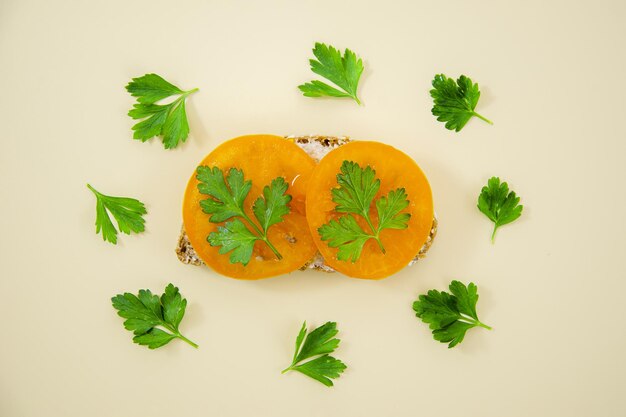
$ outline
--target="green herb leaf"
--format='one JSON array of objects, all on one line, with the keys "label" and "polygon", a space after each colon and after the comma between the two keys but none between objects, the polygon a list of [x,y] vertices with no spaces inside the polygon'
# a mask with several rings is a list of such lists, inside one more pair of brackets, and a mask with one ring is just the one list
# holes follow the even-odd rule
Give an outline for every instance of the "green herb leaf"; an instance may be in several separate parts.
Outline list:
[{"label": "green herb leaf", "polygon": [[[281,372],[284,373],[291,370],[300,372],[312,378],[317,380],[327,386],[333,386],[332,379],[338,378],[342,372],[346,369],[346,365],[341,361],[328,355],[338,347],[340,340],[335,338],[338,332],[335,322],[328,322],[307,334],[307,329],[306,322],[304,322],[296,340],[294,357],[290,366]],[[316,358],[303,363],[301,362],[314,357]]]},{"label": "green herb leaf", "polygon": [[231,168],[228,173],[228,187],[226,184],[222,170],[217,167],[198,166],[196,178],[199,182],[198,189],[200,193],[208,195],[212,197],[201,201],[200,205],[204,212],[211,215],[209,220],[214,223],[219,223],[234,217],[244,217],[243,204],[251,188],[252,184],[250,180],[244,180],[243,171]]},{"label": "green herb leaf", "polygon": [[117,230],[109,217],[109,213],[113,215],[121,232],[126,234],[143,232],[145,229],[145,221],[142,216],[147,213],[144,204],[138,200],[132,198],[122,197],[115,197],[102,194],[93,188],[90,184],[86,186],[93,192],[96,197],[96,234],[102,232],[103,240],[115,244],[117,243]]},{"label": "green herb leaf", "polygon": [[175,148],[181,140],[184,142],[188,136],[189,132],[189,126],[188,124],[184,101],[180,101],[177,105],[172,105],[172,108],[163,126],[161,134],[165,149]]},{"label": "green herb leaf", "polygon": [[295,363],[300,350],[300,348],[303,342],[305,337],[306,337],[307,331],[306,321],[304,321],[300,331],[296,339],[295,346],[294,357],[293,355],[292,363]]},{"label": "green herb leaf", "polygon": [[177,287],[170,284],[165,288],[165,292],[162,295],[160,301],[163,308],[163,316],[165,321],[172,324],[176,330],[177,329],[184,316],[187,304],[187,300],[182,297]]},{"label": "green herb leaf", "polygon": [[351,214],[341,217],[337,220],[332,220],[318,229],[322,240],[328,241],[328,245],[334,248],[338,248],[337,258],[345,261],[356,262],[359,258],[363,247],[368,240],[374,236],[364,231]]},{"label": "green herb leaf", "polygon": [[376,194],[380,188],[380,180],[375,177],[376,173],[369,165],[363,169],[356,163],[351,161],[344,161],[340,169],[342,173],[337,175],[337,181],[340,188],[336,188],[331,191],[333,201],[337,204],[336,211],[343,213],[369,213],[370,206]]},{"label": "green herb leaf", "polygon": [[165,345],[177,337],[173,334],[169,333],[159,329],[160,328],[153,328],[147,332],[140,335],[134,337],[133,340],[136,343],[140,345],[146,346],[150,349],[155,349]]},{"label": "green herb leaf", "polygon": [[456,297],[457,303],[456,305],[460,313],[470,317],[476,320],[478,320],[476,309],[476,305],[478,300],[477,287],[475,284],[471,283],[467,286],[458,281],[452,281],[449,288],[453,295]]},{"label": "green herb leaf", "polygon": [[144,120],[134,125],[132,129],[134,130],[134,138],[142,140],[144,142],[153,137],[161,135],[164,125],[167,119],[170,107],[166,105],[148,104],[135,104],[133,109],[127,113],[134,119],[144,119]]},{"label": "green herb leaf", "polygon": [[212,232],[208,237],[208,241],[211,246],[220,246],[219,253],[224,255],[231,251],[230,258],[230,263],[242,263],[244,266],[248,264],[252,255],[254,244],[259,238],[248,229],[238,218],[232,221],[226,222],[224,226],[219,226],[217,232]]},{"label": "green herb leaf", "polygon": [[481,327],[491,330],[490,327],[479,321],[476,311],[476,305],[478,300],[477,287],[473,282],[467,286],[459,281],[452,281],[449,287],[452,294],[443,291],[431,290],[425,295],[420,295],[418,300],[413,303],[413,308],[418,318],[427,323],[432,331],[434,339],[447,344],[451,348],[462,342],[467,331],[474,327]]},{"label": "green herb leaf", "polygon": [[[144,142],[155,136],[161,136],[165,149],[175,148],[181,142],[186,141],[189,133],[189,127],[185,107],[186,97],[199,89],[184,91],[173,85],[156,74],[147,74],[141,77],[135,78],[125,87],[132,96],[137,97],[138,103],[134,104],[128,115],[135,120],[144,119],[133,126],[134,138]],[[173,96],[178,96],[170,104],[156,104],[156,102]]]},{"label": "green herb leaf", "polygon": [[210,215],[209,221],[219,223],[235,217],[241,218],[244,222],[238,219],[228,222],[223,226],[218,227],[218,231],[210,234],[207,239],[212,246],[220,246],[219,254],[225,254],[231,252],[230,263],[242,263],[245,267],[249,262],[253,252],[254,245],[257,240],[265,242],[279,259],[283,259],[281,255],[269,240],[267,234],[270,227],[282,221],[284,216],[290,212],[289,204],[292,196],[285,194],[289,186],[282,177],[275,178],[269,186],[265,186],[263,190],[263,196],[256,199],[253,205],[253,212],[260,227],[247,214],[244,209],[244,202],[250,191],[252,184],[251,180],[245,180],[243,171],[235,168],[230,169],[226,178],[219,167],[198,166],[197,170],[198,188],[199,192],[210,197],[200,202],[200,206],[205,213]]},{"label": "green herb leaf", "polygon": [[133,78],[131,82],[126,87],[127,91],[134,97],[137,97],[138,102],[144,104],[152,104],[158,101],[176,94],[183,94],[182,90],[168,82],[158,75],[151,73],[137,78]]},{"label": "green herb leaf", "polygon": [[178,288],[170,283],[165,289],[164,293],[160,298],[149,290],[139,290],[137,297],[130,293],[118,294],[111,299],[113,307],[117,310],[120,317],[125,318],[124,327],[135,334],[133,341],[138,344],[148,346],[148,348],[153,349],[163,346],[175,338],[179,338],[197,349],[198,345],[183,336],[179,330],[179,325],[185,313],[187,302],[179,292]]},{"label": "green herb leaf", "polygon": [[490,219],[494,223],[494,227],[491,238],[494,243],[496,230],[503,225],[513,222],[521,216],[523,209],[523,205],[519,205],[520,198],[516,196],[516,192],[510,191],[506,182],[501,183],[499,177],[493,177],[488,180],[487,186],[483,187],[478,198],[478,209]]},{"label": "green herb leaf", "polygon": [[308,83],[298,86],[298,88],[302,91],[304,96],[309,97],[344,97],[351,98],[353,97],[349,94],[341,91],[321,81],[317,80],[313,80]]},{"label": "green herb leaf", "polygon": [[330,247],[338,248],[337,260],[356,262],[360,257],[364,244],[370,239],[375,239],[384,254],[385,250],[380,239],[380,232],[385,229],[407,229],[410,213],[402,213],[409,205],[408,196],[403,188],[393,190],[386,195],[379,198],[375,204],[378,216],[377,226],[374,226],[370,213],[371,204],[380,188],[380,180],[375,177],[376,173],[369,165],[362,169],[357,163],[350,161],[344,161],[340,169],[341,173],[336,176],[339,187],[331,191],[332,199],[337,205],[335,209],[337,212],[357,214],[364,219],[370,230],[365,231],[358,222],[356,218],[349,214],[321,226],[318,231],[322,240],[327,241]]},{"label": "green herb leaf", "polygon": [[471,79],[462,74],[456,82],[451,78],[446,77],[444,74],[437,74],[432,82],[433,89],[429,91],[434,103],[432,110],[432,114],[436,116],[438,121],[445,122],[445,127],[450,130],[460,131],[471,118],[475,116],[490,124],[494,123],[474,111],[480,97],[480,91],[477,83],[473,83]]},{"label": "green herb leaf", "polygon": [[302,373],[320,382],[329,387],[333,386],[333,383],[331,379],[337,379],[346,368],[346,365],[340,360],[328,355],[324,355],[300,365],[294,365],[291,369]]},{"label": "green herb leaf", "polygon": [[289,186],[282,177],[273,179],[270,186],[265,186],[263,190],[263,198],[260,197],[254,202],[253,209],[254,214],[260,223],[263,230],[266,234],[269,227],[282,221],[283,216],[289,214],[290,210],[288,205],[292,198],[290,195],[285,194]]},{"label": "green herb leaf", "polygon": [[408,196],[403,187],[392,191],[385,196],[383,196],[376,201],[376,205],[379,216],[379,229],[406,229],[410,217],[410,213],[401,213],[402,210],[406,209],[409,205]]},{"label": "green herb leaf", "polygon": [[328,322],[309,333],[296,357],[296,363],[318,355],[331,353],[338,347],[340,340],[335,338],[338,332],[335,322]]},{"label": "green herb leaf", "polygon": [[357,91],[359,80],[364,68],[361,59],[357,57],[355,53],[346,48],[343,57],[340,52],[332,46],[331,47],[319,42],[315,44],[313,52],[317,60],[313,59],[309,61],[312,71],[332,82],[342,90],[342,91],[321,81],[315,80],[297,87],[303,92],[303,96],[312,97],[349,97],[355,100],[359,104],[361,104],[357,96]]}]

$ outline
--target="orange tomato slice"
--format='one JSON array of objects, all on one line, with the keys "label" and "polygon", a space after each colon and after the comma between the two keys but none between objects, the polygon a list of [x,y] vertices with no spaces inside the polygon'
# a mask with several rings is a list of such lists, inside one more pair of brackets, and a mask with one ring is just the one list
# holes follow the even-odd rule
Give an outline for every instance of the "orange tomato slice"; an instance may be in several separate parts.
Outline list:
[{"label": "orange tomato slice", "polygon": [[268,231],[268,238],[282,256],[283,260],[278,260],[267,244],[261,241],[255,242],[252,258],[246,266],[230,263],[229,254],[218,254],[219,247],[211,247],[206,238],[224,223],[211,223],[208,215],[201,210],[200,201],[212,197],[198,192],[195,169],[188,183],[183,201],[183,220],[185,230],[193,247],[202,260],[210,267],[221,274],[234,278],[251,280],[270,277],[291,272],[303,266],[313,257],[317,250],[309,231],[305,215],[305,196],[309,178],[317,163],[295,144],[279,136],[267,135],[249,135],[235,138],[222,144],[202,160],[199,165],[221,168],[225,174],[231,168],[242,169],[246,180],[252,180],[252,187],[244,202],[244,211],[256,222],[252,209],[253,202],[262,195],[263,187],[270,184],[275,177],[283,177],[289,186],[286,193],[292,196],[289,213],[283,217],[283,221],[270,227]]},{"label": "orange tomato slice", "polygon": [[[433,203],[431,189],[426,177],[415,161],[402,152],[390,146],[378,142],[356,141],[337,148],[324,157],[312,173],[307,191],[306,210],[309,227],[315,243],[329,266],[342,273],[351,277],[373,279],[382,279],[406,267],[419,251],[428,237],[433,221]],[[345,160],[356,162],[363,168],[369,165],[376,171],[376,178],[381,179],[381,186],[370,207],[370,217],[376,227],[378,217],[374,202],[382,196],[398,188],[405,188],[410,205],[403,211],[411,214],[407,229],[402,230],[390,229],[383,229],[380,234],[381,242],[386,250],[384,254],[375,239],[369,239],[365,244],[361,255],[356,262],[337,260],[338,249],[330,247],[327,241],[322,241],[318,229],[329,221],[347,215],[335,211],[336,203],[332,201],[331,189],[338,188],[337,179],[341,165]],[[353,214],[363,231],[371,231],[365,220],[357,214]]]}]

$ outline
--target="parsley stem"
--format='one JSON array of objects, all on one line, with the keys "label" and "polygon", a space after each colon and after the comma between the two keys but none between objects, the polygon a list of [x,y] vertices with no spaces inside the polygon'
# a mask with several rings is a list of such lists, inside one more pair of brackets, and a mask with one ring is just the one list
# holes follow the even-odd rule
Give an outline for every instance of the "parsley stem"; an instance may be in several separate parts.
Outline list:
[{"label": "parsley stem", "polygon": [[361,101],[359,99],[355,94],[353,97],[353,99],[358,103],[356,104],[361,105]]},{"label": "parsley stem", "polygon": [[379,246],[383,254],[386,254],[386,251],[379,237],[380,236],[373,236],[374,240],[375,239]]},{"label": "parsley stem", "polygon": [[293,369],[292,367],[294,366],[292,365],[288,367],[281,371],[281,374],[283,374]]},{"label": "parsley stem", "polygon": [[194,89],[183,92],[178,98],[171,103],[172,104],[176,104],[180,102],[183,102],[187,97],[188,96],[199,90],[198,88],[194,88]]},{"label": "parsley stem", "polygon": [[197,89],[199,88],[194,88],[194,89],[187,91],[183,92],[178,98],[171,103],[169,104],[172,105],[172,108],[176,107],[177,104],[181,102],[185,102],[183,101],[191,94],[199,90]]},{"label": "parsley stem", "polygon": [[177,337],[184,341],[190,345],[195,348],[199,347],[197,344],[192,341],[188,339],[179,332],[177,328],[170,324],[164,321],[161,321],[161,325],[171,332]]},{"label": "parsley stem", "polygon": [[386,251],[381,241],[379,236],[380,230],[377,230],[373,225],[369,217],[369,213],[362,213],[362,215],[365,219],[374,234],[370,236],[376,240],[383,254],[386,254]]},{"label": "parsley stem", "polygon": [[481,119],[491,125],[493,125],[493,122],[490,120],[479,114],[475,112],[472,112],[473,115]]},{"label": "parsley stem", "polygon": [[101,194],[96,190],[88,183],[87,182],[87,186],[94,194],[99,195]]},{"label": "parsley stem", "polygon": [[488,330],[492,330],[492,327],[489,326],[479,321],[478,321],[475,323],[479,326],[484,328]]},{"label": "parsley stem", "polygon": [[497,224],[495,225],[494,226],[493,232],[491,236],[491,241],[493,245],[495,242],[495,235],[498,228],[498,225]]},{"label": "parsley stem", "polygon": [[483,323],[478,320],[463,313],[462,312],[459,321],[462,322],[485,328],[485,329],[492,330],[492,327],[489,326]]},{"label": "parsley stem", "polygon": [[193,347],[197,349],[199,346],[195,343],[192,341],[188,339],[178,332],[175,332],[175,335],[179,338],[187,343]]},{"label": "parsley stem", "polygon": [[279,260],[281,260],[284,258],[282,256],[269,240],[266,235],[260,229],[244,211],[242,210],[240,214],[254,229],[259,237],[259,239],[266,243]]},{"label": "parsley stem", "polygon": [[267,237],[265,237],[260,240],[262,240],[266,243],[276,256],[279,259],[277,260],[282,260],[283,258],[282,256],[269,240]]},{"label": "parsley stem", "polygon": [[195,88],[184,92],[183,95],[183,97],[185,97],[193,93],[198,91],[199,89],[197,88]]}]

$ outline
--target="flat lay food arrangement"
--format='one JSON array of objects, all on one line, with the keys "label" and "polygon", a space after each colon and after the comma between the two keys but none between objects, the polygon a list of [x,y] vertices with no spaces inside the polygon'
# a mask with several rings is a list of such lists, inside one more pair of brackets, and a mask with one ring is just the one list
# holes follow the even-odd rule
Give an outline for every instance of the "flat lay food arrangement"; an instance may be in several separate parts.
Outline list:
[{"label": "flat lay food arrangement", "polygon": [[626,2],[615,0],[496,2],[214,0],[105,2],[4,0],[0,9],[2,150],[0,154],[0,315],[5,318],[0,353],[0,417],[250,416],[261,417],[404,417],[464,415],[468,417],[622,417],[626,335],[620,316],[626,282],[621,254],[626,250],[626,193],[621,192],[626,174],[626,142],[620,122],[626,112],[626,84],[620,81],[626,68]]},{"label": "flat lay food arrangement", "polygon": [[[190,254],[202,264],[227,277],[245,280],[255,280],[288,274],[314,264],[353,278],[378,280],[389,277],[419,259],[432,244],[437,225],[430,183],[417,162],[400,150],[380,142],[344,139],[294,138],[263,134],[253,134],[224,141],[200,161],[189,180],[182,205],[183,228],[176,254],[185,262]],[[199,89],[184,91],[153,72],[133,79],[125,88],[137,101],[127,115],[142,120],[133,126],[133,138],[143,141],[158,137],[169,150],[186,141],[190,129],[185,110],[185,99]],[[178,331],[188,303],[173,284],[168,284],[161,298],[145,288],[136,295],[129,292],[112,297],[113,306],[125,320],[124,327],[134,333],[133,342],[151,349],[160,348],[177,338],[196,348],[196,344]],[[477,285],[454,280],[450,285],[450,293],[433,289],[413,303],[415,315],[429,326],[435,339],[453,348],[463,341],[467,331],[473,327],[492,328],[478,320],[476,308],[478,298]],[[359,80],[364,70],[362,59],[348,48],[343,52],[330,45],[316,42],[310,62],[311,71],[336,85],[317,80],[298,86],[305,97],[352,98],[359,106],[358,91]],[[330,387],[348,366],[330,355],[338,346],[336,323],[329,322],[307,334],[306,321],[297,337],[293,363],[283,371],[295,370]],[[473,116],[494,124],[475,111],[480,99],[479,85],[463,74],[456,80],[437,73],[432,81],[433,115],[450,130],[460,132]],[[87,185],[96,197],[96,233],[101,233],[104,240],[116,245],[118,233],[108,213],[116,220],[120,233],[143,233],[145,208],[137,199],[104,195]],[[497,177],[492,177],[478,195],[477,208],[494,223],[492,242],[498,228],[519,218],[524,210],[519,198]]]}]

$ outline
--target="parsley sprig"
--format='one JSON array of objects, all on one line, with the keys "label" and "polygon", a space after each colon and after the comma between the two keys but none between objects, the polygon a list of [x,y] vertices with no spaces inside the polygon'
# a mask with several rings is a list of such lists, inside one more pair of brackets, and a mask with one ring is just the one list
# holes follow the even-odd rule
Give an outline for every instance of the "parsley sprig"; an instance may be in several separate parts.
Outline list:
[{"label": "parsley sprig", "polygon": [[179,326],[185,314],[187,302],[180,293],[178,288],[169,283],[160,297],[151,293],[148,289],[140,289],[137,296],[130,293],[118,294],[111,299],[113,307],[117,310],[120,317],[125,318],[124,327],[134,333],[133,341],[138,344],[148,346],[149,349],[155,349],[165,345],[175,338],[179,338],[197,349],[197,344],[188,339],[180,333]]},{"label": "parsley sprig", "polygon": [[[321,239],[328,242],[329,246],[338,248],[337,258],[341,260],[355,262],[359,259],[364,245],[370,239],[374,239],[378,244],[382,252],[386,252],[380,238],[383,229],[407,229],[411,214],[400,212],[410,205],[404,187],[394,190],[376,200],[375,205],[377,210],[378,218],[375,226],[370,214],[370,208],[373,200],[380,188],[381,181],[375,177],[376,173],[369,165],[362,169],[357,163],[350,161],[343,161],[337,180],[339,187],[332,190],[332,200],[337,204],[335,210],[340,213],[352,213],[323,225],[318,229]],[[353,214],[357,214],[365,220],[370,230],[366,231],[359,224]]]},{"label": "parsley sprig", "polygon": [[495,240],[495,235],[498,228],[503,225],[513,222],[521,216],[523,209],[523,205],[519,205],[520,198],[516,196],[515,191],[510,191],[506,182],[500,182],[500,178],[496,177],[492,177],[488,181],[487,185],[483,187],[478,198],[478,209],[490,219],[494,224],[494,228],[491,236],[492,244]]},{"label": "parsley sprig", "polygon": [[316,80],[303,84],[298,87],[302,92],[304,96],[311,97],[348,97],[354,99],[359,106],[361,103],[357,95],[358,83],[364,68],[362,61],[355,53],[346,48],[343,57],[340,51],[332,47],[319,42],[315,44],[313,52],[317,60],[313,59],[309,60],[310,65],[313,72],[329,80],[341,89],[340,90],[321,81]]},{"label": "parsley sprig", "polygon": [[99,192],[89,184],[86,185],[93,193],[96,197],[96,234],[102,232],[103,240],[115,244],[117,243],[117,236],[118,232],[110,218],[108,213],[112,214],[117,222],[119,230],[123,233],[130,234],[130,232],[139,233],[145,231],[145,221],[142,216],[147,213],[146,209],[143,203],[136,199],[125,197],[117,197],[105,195]]},{"label": "parsley sprig", "polygon": [[[144,142],[155,136],[161,136],[165,149],[175,148],[181,142],[185,142],[189,133],[189,128],[185,106],[185,101],[188,96],[198,90],[197,88],[184,91],[170,83],[158,75],[150,73],[134,79],[125,87],[131,95],[137,98],[138,103],[134,104],[128,115],[135,120],[144,119],[133,126],[134,133],[133,137]],[[169,104],[156,104],[157,102],[172,96],[179,96]]]},{"label": "parsley sprig", "polygon": [[[300,372],[320,382],[329,387],[333,386],[332,379],[337,379],[347,367],[342,361],[329,355],[338,347],[340,340],[335,338],[338,332],[337,327],[335,322],[328,322],[307,334],[307,326],[305,321],[296,339],[295,350],[291,365],[282,371],[283,374],[291,370]],[[301,362],[316,356],[316,358],[303,363]]]},{"label": "parsley sprig", "polygon": [[217,167],[199,166],[197,169],[198,191],[211,197],[200,202],[200,206],[204,212],[211,215],[210,221],[214,223],[220,223],[235,217],[236,219],[226,222],[223,226],[219,226],[217,232],[212,232],[207,239],[212,246],[220,246],[219,253],[224,254],[230,252],[230,262],[247,265],[251,258],[255,242],[262,241],[269,247],[279,260],[283,258],[268,237],[268,231],[270,227],[282,221],[284,216],[290,212],[289,203],[292,197],[286,193],[288,186],[283,177],[278,177],[272,180],[271,184],[263,188],[263,196],[256,199],[252,208],[255,217],[258,222],[258,226],[244,210],[244,202],[250,191],[252,184],[252,180],[245,180],[243,171],[235,168],[229,170],[225,180],[223,170]]},{"label": "parsley sprig", "polygon": [[477,317],[476,306],[478,300],[477,287],[473,282],[467,285],[455,280],[448,286],[452,294],[443,291],[431,290],[425,295],[420,295],[418,300],[413,303],[413,308],[418,318],[429,325],[434,339],[443,343],[449,343],[447,347],[451,348],[462,342],[467,331],[474,327],[482,327],[491,331],[491,327],[481,322]]},{"label": "parsley sprig", "polygon": [[471,118],[475,116],[492,125],[493,122],[474,111],[480,97],[479,87],[477,83],[473,83],[471,79],[462,74],[455,82],[454,79],[446,77],[444,74],[436,74],[432,82],[433,89],[429,91],[434,103],[432,110],[432,114],[436,116],[438,121],[445,122],[445,127],[450,130],[460,131]]}]

